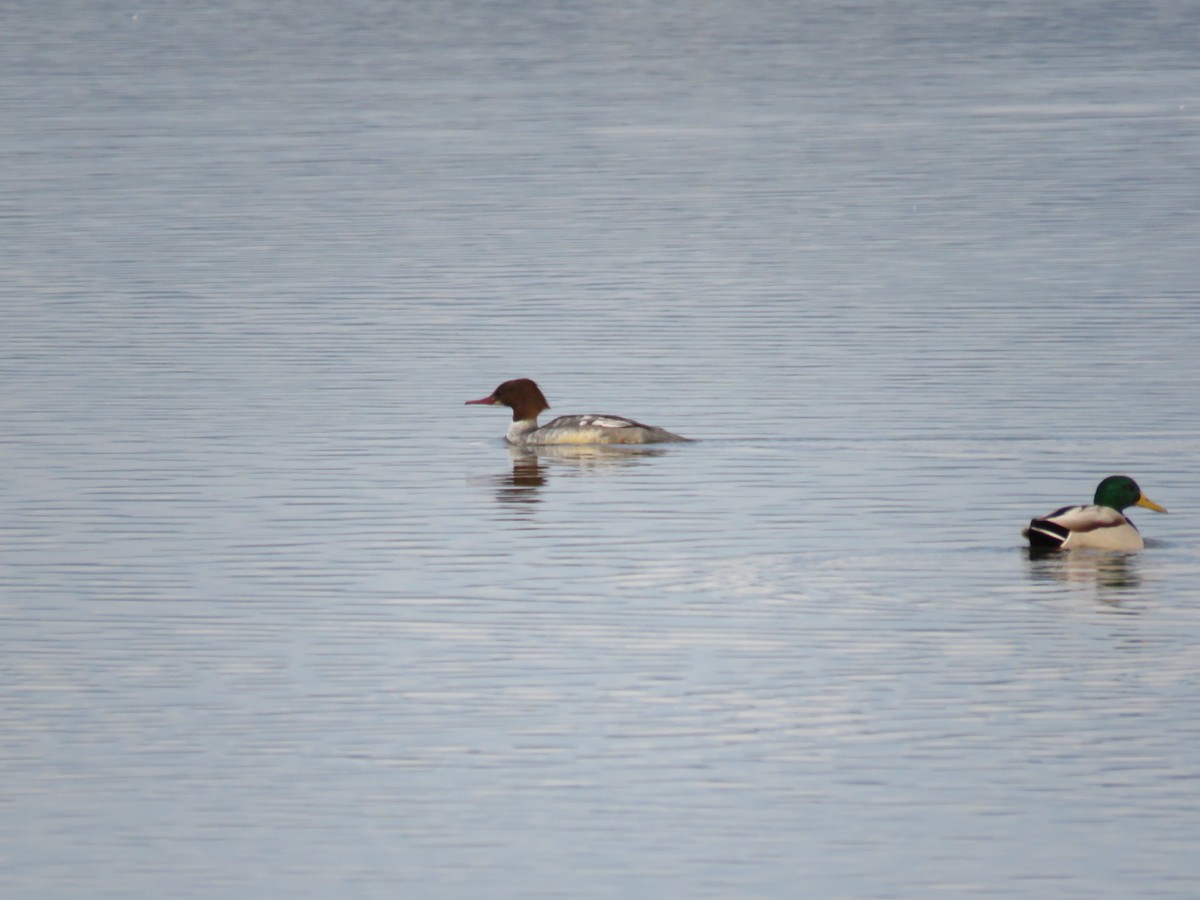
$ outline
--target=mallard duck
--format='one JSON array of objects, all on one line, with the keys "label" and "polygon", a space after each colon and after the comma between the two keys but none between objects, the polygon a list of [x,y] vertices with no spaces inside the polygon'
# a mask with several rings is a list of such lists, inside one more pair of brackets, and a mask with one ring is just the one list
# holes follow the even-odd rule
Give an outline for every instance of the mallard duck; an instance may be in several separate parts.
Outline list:
[{"label": "mallard duck", "polygon": [[1072,549],[1086,548],[1122,551],[1140,550],[1144,548],[1144,541],[1138,529],[1121,511],[1131,506],[1141,506],[1166,514],[1166,509],[1146,497],[1133,479],[1127,476],[1118,475],[1105,478],[1097,487],[1092,505],[1066,506],[1043,517],[1032,519],[1029,526],[1021,532],[1033,548]]}]

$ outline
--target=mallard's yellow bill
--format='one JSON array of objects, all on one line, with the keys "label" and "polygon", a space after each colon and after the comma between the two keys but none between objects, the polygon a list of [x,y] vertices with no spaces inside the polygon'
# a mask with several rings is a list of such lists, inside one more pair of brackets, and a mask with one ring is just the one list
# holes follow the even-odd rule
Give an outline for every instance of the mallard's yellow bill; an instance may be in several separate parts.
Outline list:
[{"label": "mallard's yellow bill", "polygon": [[1137,502],[1137,506],[1145,507],[1161,513],[1167,513],[1166,509],[1148,498],[1143,493]]}]

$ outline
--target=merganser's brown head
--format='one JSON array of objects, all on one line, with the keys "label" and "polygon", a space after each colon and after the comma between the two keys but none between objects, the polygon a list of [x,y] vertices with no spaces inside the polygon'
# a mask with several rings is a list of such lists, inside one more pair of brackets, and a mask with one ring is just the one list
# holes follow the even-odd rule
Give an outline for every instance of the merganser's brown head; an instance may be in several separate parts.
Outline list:
[{"label": "merganser's brown head", "polygon": [[505,405],[513,410],[513,421],[535,420],[541,412],[550,408],[549,404],[536,383],[527,377],[507,381],[501,384],[488,396],[477,400],[467,401],[465,405]]}]

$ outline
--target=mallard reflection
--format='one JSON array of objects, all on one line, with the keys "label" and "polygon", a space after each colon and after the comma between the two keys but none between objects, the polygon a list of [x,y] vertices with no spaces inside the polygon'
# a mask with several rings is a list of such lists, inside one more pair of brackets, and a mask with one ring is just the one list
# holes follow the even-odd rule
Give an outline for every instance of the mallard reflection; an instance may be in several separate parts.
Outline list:
[{"label": "mallard reflection", "polygon": [[1078,550],[1069,552],[1034,548],[1027,548],[1031,576],[1034,580],[1059,582],[1083,586],[1091,585],[1101,591],[1100,599],[1115,601],[1122,594],[1140,586],[1139,559],[1135,553]]}]

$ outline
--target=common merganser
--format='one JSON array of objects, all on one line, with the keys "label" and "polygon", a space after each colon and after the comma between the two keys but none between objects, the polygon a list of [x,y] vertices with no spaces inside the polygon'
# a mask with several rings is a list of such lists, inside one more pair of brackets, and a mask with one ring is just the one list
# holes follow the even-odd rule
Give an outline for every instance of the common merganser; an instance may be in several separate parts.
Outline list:
[{"label": "common merganser", "polygon": [[606,415],[561,416],[541,427],[537,424],[538,414],[551,407],[535,381],[525,378],[503,382],[488,396],[477,400],[467,401],[465,405],[504,405],[513,409],[512,420],[506,434],[506,440],[513,445],[581,444],[634,444],[672,442],[685,442],[691,440],[657,427],[644,425],[624,417]]},{"label": "common merganser", "polygon": [[1102,481],[1097,488],[1092,505],[1069,506],[1061,508],[1043,517],[1033,519],[1021,534],[1029,540],[1031,547],[1066,550],[1083,548],[1122,551],[1136,551],[1144,548],[1144,540],[1135,525],[1121,512],[1132,505],[1141,506],[1166,514],[1166,509],[1147,498],[1133,479],[1126,476],[1110,476]]}]

